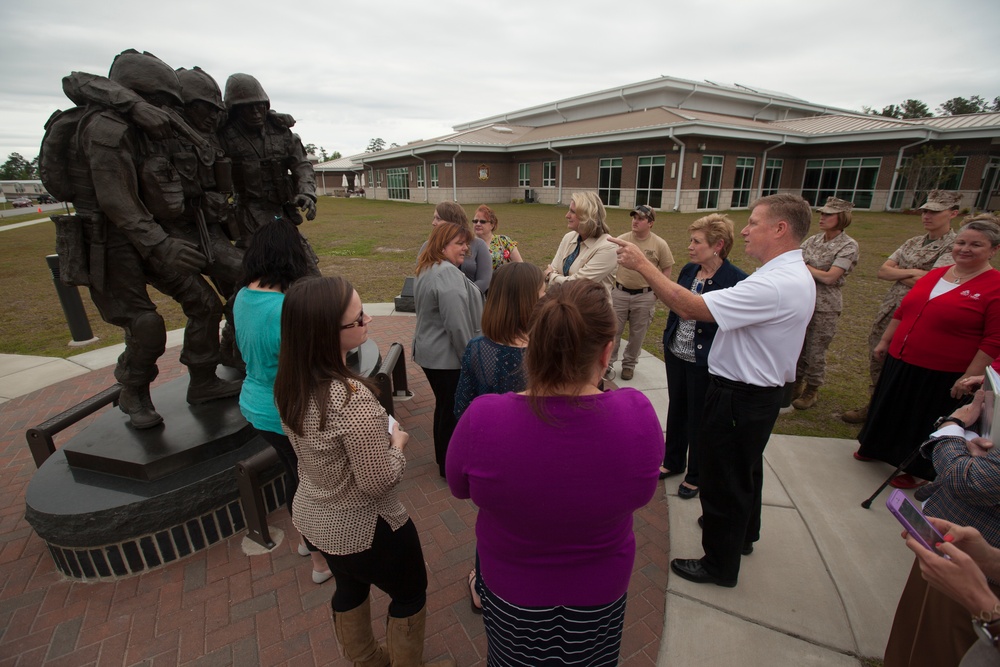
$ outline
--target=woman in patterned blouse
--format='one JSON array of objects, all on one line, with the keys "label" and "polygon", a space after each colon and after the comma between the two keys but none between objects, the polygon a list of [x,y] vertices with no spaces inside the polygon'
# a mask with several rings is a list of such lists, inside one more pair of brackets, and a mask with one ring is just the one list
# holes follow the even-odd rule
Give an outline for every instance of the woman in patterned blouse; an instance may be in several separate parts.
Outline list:
[{"label": "woman in patterned blouse", "polygon": [[494,211],[486,205],[482,205],[476,210],[473,222],[475,235],[487,244],[492,260],[492,264],[494,271],[504,264],[514,262],[520,264],[523,260],[517,248],[517,243],[508,236],[494,234],[498,226],[498,219]]},{"label": "woman in patterned blouse", "polygon": [[[299,280],[286,294],[281,317],[282,334],[274,396],[284,428],[298,456],[300,484],[293,502],[293,523],[306,539],[321,550],[337,582],[332,604],[336,634],[345,656],[356,664],[421,664],[425,625],[427,575],[417,530],[396,492],[406,463],[403,451],[409,437],[384,411],[364,379],[349,370],[345,353],[366,341],[370,316],[365,315],[360,298],[349,282],[339,276]],[[372,583],[390,595],[385,648],[376,642],[372,632],[369,594]],[[452,665],[451,661],[434,664]]]}]

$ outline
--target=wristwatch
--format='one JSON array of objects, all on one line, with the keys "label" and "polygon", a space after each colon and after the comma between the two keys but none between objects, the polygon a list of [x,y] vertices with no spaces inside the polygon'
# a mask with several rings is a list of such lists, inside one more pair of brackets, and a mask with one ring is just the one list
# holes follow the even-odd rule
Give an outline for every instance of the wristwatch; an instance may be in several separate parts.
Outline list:
[{"label": "wristwatch", "polygon": [[973,627],[978,636],[994,647],[1000,646],[1000,617],[995,618],[987,621],[975,616],[972,620]]},{"label": "wristwatch", "polygon": [[964,421],[956,417],[948,415],[950,416],[942,416],[936,420],[933,426],[933,430],[937,430],[941,428],[944,424],[948,422],[952,422],[959,426],[964,430],[968,428]]}]

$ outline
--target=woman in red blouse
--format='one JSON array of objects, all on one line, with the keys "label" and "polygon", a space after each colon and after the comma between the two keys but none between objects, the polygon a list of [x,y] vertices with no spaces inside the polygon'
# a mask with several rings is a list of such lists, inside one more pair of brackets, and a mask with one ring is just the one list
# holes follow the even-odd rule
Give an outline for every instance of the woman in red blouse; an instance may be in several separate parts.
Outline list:
[{"label": "woman in red blouse", "polygon": [[[878,459],[897,466],[921,444],[937,416],[950,414],[966,391],[961,379],[980,374],[1000,353],[1000,273],[989,264],[1000,246],[1000,223],[995,216],[984,214],[968,220],[957,235],[952,251],[955,265],[931,270],[919,280],[905,297],[874,351],[876,358],[885,358],[885,368],[869,404],[869,419],[858,436],[861,446],[854,456],[860,460]],[[898,488],[912,488],[934,478],[935,473],[929,460],[918,457],[891,483]]]}]

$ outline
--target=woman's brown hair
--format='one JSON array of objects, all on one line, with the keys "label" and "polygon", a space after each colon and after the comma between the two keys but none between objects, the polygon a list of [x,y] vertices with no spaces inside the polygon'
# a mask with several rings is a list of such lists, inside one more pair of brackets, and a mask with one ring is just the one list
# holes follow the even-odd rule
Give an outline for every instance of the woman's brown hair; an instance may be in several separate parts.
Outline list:
[{"label": "woman's brown hair", "polygon": [[527,337],[531,316],[544,283],[542,272],[536,265],[525,263],[512,263],[503,265],[494,272],[486,298],[482,316],[482,331],[484,336],[497,343],[510,346]]},{"label": "woman's brown hair", "polygon": [[295,434],[303,435],[303,423],[311,399],[316,402],[320,416],[319,429],[325,428],[330,386],[333,381],[340,381],[347,389],[348,401],[354,390],[349,381],[367,383],[346,365],[340,342],[343,318],[353,296],[354,289],[350,282],[340,276],[306,278],[298,281],[286,292],[281,315],[281,337],[278,369],[273,389],[275,403],[282,420]]},{"label": "woman's brown hair", "polygon": [[529,332],[529,341],[524,360],[527,378],[527,392],[534,411],[543,418],[542,399],[546,396],[556,395],[557,389],[571,387],[579,390],[590,382],[603,350],[614,338],[617,331],[616,318],[604,287],[588,278],[553,285],[539,302],[532,316]]},{"label": "woman's brown hair", "polygon": [[468,218],[462,206],[454,202],[449,201],[445,201],[437,204],[435,208],[435,212],[440,220],[462,225],[468,227],[469,225]]},{"label": "woman's brown hair", "polygon": [[427,243],[419,255],[416,270],[417,276],[424,270],[446,259],[443,249],[457,237],[461,237],[467,243],[471,243],[474,237],[472,233],[467,226],[449,222],[442,222],[434,227]]}]

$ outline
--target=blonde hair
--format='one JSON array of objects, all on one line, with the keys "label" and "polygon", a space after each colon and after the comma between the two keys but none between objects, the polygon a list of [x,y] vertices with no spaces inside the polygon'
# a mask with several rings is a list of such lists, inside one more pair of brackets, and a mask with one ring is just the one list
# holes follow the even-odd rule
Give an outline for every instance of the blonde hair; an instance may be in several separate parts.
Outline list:
[{"label": "blonde hair", "polygon": [[584,239],[595,238],[605,234],[611,234],[606,222],[606,211],[604,205],[596,193],[592,192],[577,192],[572,194],[571,199],[575,206],[575,213],[579,221],[578,233]]}]

